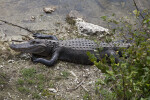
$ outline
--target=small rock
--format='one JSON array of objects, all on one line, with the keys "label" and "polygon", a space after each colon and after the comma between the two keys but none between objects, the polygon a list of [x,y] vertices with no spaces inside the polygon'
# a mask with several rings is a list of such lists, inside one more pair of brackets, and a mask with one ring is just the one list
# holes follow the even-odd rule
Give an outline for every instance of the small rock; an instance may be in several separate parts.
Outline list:
[{"label": "small rock", "polygon": [[33,16],[31,16],[31,21],[34,21],[36,18]]},{"label": "small rock", "polygon": [[77,81],[75,82],[78,84],[81,82]]},{"label": "small rock", "polygon": [[63,75],[63,73],[60,73],[60,75]]},{"label": "small rock", "polygon": [[83,78],[84,77],[87,75],[83,74]]},{"label": "small rock", "polygon": [[0,65],[0,68],[3,68],[3,65]]},{"label": "small rock", "polygon": [[57,90],[53,88],[49,88],[49,91],[52,92],[56,93],[57,91]]},{"label": "small rock", "polygon": [[20,55],[21,58],[26,59],[30,59],[31,55],[26,53],[24,53]]},{"label": "small rock", "polygon": [[89,69],[84,69],[87,71],[89,71]]},{"label": "small rock", "polygon": [[61,68],[58,66],[55,68],[58,70]]},{"label": "small rock", "polygon": [[55,11],[56,9],[56,7],[54,6],[50,7],[44,7],[43,10],[45,13],[51,13]]},{"label": "small rock", "polygon": [[14,60],[8,60],[8,63],[14,63]]}]

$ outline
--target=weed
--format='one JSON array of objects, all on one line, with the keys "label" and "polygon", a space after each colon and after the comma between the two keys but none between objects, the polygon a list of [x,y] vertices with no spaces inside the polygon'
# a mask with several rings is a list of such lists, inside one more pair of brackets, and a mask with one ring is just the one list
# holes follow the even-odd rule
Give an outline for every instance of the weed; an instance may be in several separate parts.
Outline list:
[{"label": "weed", "polygon": [[60,76],[56,76],[55,79],[57,81],[61,81],[59,80],[64,79]]},{"label": "weed", "polygon": [[54,88],[54,82],[50,81],[49,83],[49,87],[52,88]]},{"label": "weed", "polygon": [[23,77],[28,78],[34,77],[36,72],[35,68],[30,68],[28,69],[26,68],[21,71],[23,76]]},{"label": "weed", "polygon": [[66,18],[66,22],[71,25],[75,25],[76,23],[77,22],[68,16]]},{"label": "weed", "polygon": [[91,97],[87,91],[83,96],[83,100],[92,100]]},{"label": "weed", "polygon": [[0,73],[0,90],[3,89],[4,89],[4,88],[7,84],[8,79],[5,73],[1,72]]},{"label": "weed", "polygon": [[0,85],[2,85],[6,83],[5,81],[6,79],[6,74],[1,72],[0,73]]},{"label": "weed", "polygon": [[20,79],[18,79],[17,82],[17,84],[22,86],[24,84],[24,80]]},{"label": "weed", "polygon": [[67,79],[70,74],[68,71],[64,71],[60,73],[62,74],[61,75],[66,79]]},{"label": "weed", "polygon": [[37,82],[34,81],[36,80],[28,79],[26,80],[27,84],[31,85]]},{"label": "weed", "polygon": [[39,91],[42,91],[44,89],[44,85],[41,83],[40,85],[39,83],[37,87]]},{"label": "weed", "polygon": [[24,87],[20,87],[22,86],[18,87],[18,90],[22,93],[29,94],[30,92],[30,90],[28,88]]},{"label": "weed", "polygon": [[55,95],[52,93],[51,93],[47,90],[43,90],[41,95],[43,96],[47,96],[47,97],[51,95]]},{"label": "weed", "polygon": [[43,74],[40,74],[36,75],[37,79],[41,81],[44,81],[45,79],[44,75]]},{"label": "weed", "polygon": [[41,98],[39,94],[37,93],[32,93],[32,98],[35,99],[40,99]]}]

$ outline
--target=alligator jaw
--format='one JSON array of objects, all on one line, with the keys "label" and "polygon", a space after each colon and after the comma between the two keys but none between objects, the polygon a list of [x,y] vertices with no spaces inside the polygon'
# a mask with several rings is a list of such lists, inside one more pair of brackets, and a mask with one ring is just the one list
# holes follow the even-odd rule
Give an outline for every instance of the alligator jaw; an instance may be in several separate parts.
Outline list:
[{"label": "alligator jaw", "polygon": [[44,44],[32,45],[31,44],[27,42],[27,43],[16,44],[12,43],[10,46],[10,48],[16,51],[27,53],[32,53],[37,54],[42,52],[45,51],[46,47]]}]

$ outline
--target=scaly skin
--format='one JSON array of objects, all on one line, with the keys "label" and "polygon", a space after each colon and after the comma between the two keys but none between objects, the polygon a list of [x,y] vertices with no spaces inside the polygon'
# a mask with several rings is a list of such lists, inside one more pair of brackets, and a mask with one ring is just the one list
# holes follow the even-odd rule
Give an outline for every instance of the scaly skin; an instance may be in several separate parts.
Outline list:
[{"label": "scaly skin", "polygon": [[[112,47],[110,47],[102,44],[98,45],[93,41],[81,38],[74,39],[70,40],[66,40],[60,41],[54,36],[50,35],[36,34],[34,34],[35,39],[25,42],[27,43],[17,44],[11,44],[10,47],[11,48],[16,51],[24,52],[32,54],[32,61],[34,62],[41,63],[47,66],[52,66],[58,61],[56,60],[61,60],[75,63],[89,65],[93,64],[89,59],[89,58],[87,55],[87,51],[95,55],[98,61],[102,58],[107,54],[109,58],[110,55],[114,56],[116,63],[119,62],[119,58],[117,57],[120,55],[117,55],[115,49]],[[98,57],[94,51],[99,48],[99,46],[104,47],[106,46],[103,50],[99,52],[99,56]],[[48,60],[42,57],[45,56],[51,56],[51,58],[52,59]]]}]

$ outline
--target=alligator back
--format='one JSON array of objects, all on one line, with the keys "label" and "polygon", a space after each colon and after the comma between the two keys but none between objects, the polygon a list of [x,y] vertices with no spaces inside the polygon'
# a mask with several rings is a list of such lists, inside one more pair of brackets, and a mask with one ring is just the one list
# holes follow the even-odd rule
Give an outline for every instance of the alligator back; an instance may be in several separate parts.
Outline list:
[{"label": "alligator back", "polygon": [[89,57],[87,55],[87,51],[91,52],[92,54],[96,53],[94,51],[97,47],[98,49],[98,45],[93,41],[81,38],[79,38],[75,39],[67,40],[59,41],[59,47],[61,47],[62,48],[60,53],[59,60],[63,60],[65,61],[77,63],[84,64],[90,65],[88,64],[93,64],[89,59]]},{"label": "alligator back", "polygon": [[60,41],[59,46],[61,47],[70,48],[74,50],[84,50],[82,51],[86,50],[84,51],[89,50],[93,50],[97,48],[98,48],[98,46],[94,41],[81,38],[77,38],[77,39],[66,40]]}]

